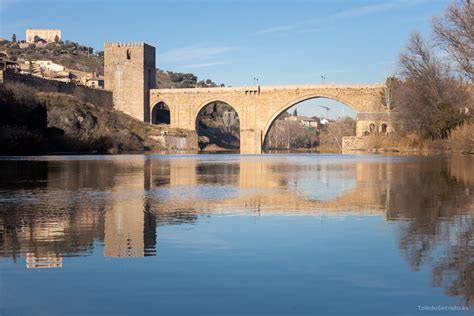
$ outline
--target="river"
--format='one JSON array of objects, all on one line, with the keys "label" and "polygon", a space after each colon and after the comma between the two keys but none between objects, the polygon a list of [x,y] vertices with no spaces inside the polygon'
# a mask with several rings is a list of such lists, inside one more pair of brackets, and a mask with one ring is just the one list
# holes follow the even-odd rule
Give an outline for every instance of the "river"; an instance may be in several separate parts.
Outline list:
[{"label": "river", "polygon": [[468,315],[474,307],[474,156],[436,157],[401,157],[298,154],[254,156],[227,155],[77,156],[6,157],[0,158],[0,315],[348,315],[414,315],[437,309],[441,315]]}]

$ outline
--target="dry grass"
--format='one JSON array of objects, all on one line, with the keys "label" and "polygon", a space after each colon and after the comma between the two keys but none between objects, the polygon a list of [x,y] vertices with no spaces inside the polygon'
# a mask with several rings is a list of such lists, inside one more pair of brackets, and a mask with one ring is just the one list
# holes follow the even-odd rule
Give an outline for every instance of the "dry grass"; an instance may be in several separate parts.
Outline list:
[{"label": "dry grass", "polygon": [[464,153],[474,154],[474,122],[470,122],[462,125],[457,128],[451,133],[449,137],[445,142],[445,148],[450,151]]},{"label": "dry grass", "polygon": [[453,131],[448,138],[443,140],[439,139],[431,140],[416,134],[410,134],[405,136],[393,135],[387,136],[377,135],[367,136],[366,148],[365,149],[370,152],[388,152],[411,153],[421,154],[442,153],[465,153],[474,154],[474,124],[464,124]]}]

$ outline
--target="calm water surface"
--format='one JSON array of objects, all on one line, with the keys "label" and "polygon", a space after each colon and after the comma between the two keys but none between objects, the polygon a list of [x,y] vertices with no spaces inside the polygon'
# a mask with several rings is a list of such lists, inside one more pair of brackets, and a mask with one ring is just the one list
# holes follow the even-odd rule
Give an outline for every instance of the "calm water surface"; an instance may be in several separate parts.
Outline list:
[{"label": "calm water surface", "polygon": [[0,163],[0,315],[340,315],[413,315],[430,313],[427,308],[450,309],[431,313],[446,315],[469,315],[474,308],[474,157],[411,158],[372,156],[307,155],[242,156],[234,155],[200,155],[196,156],[98,156],[3,158]]}]

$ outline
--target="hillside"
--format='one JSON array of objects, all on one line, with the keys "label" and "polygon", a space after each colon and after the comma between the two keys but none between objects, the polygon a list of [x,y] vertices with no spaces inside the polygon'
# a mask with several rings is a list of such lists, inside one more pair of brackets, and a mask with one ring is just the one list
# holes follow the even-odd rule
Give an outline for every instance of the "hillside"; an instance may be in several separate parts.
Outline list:
[{"label": "hillside", "polygon": [[[97,51],[95,53],[93,48],[75,42],[67,41],[56,44],[53,43],[47,44],[38,43],[34,44],[15,43],[10,41],[4,41],[0,43],[0,51],[5,51],[9,59],[14,61],[21,60],[31,60],[44,59],[51,60],[55,63],[60,64],[69,69],[77,70],[85,72],[95,72],[101,76],[104,72],[104,68],[103,51]],[[167,71],[156,69],[156,80],[158,88],[184,88],[205,87],[214,87],[218,85],[209,79],[201,80],[192,73],[183,73]]]},{"label": "hillside", "polygon": [[36,91],[32,88],[19,84],[8,83],[0,86],[0,155],[15,155],[57,153],[105,153],[109,154],[122,153],[134,153],[171,151],[176,149],[173,145],[173,138],[186,139],[187,150],[196,149],[197,145],[196,137],[190,132],[167,128],[166,126],[156,126],[144,123],[118,111],[101,108],[89,103],[82,102],[69,95]]},{"label": "hillside", "polygon": [[158,69],[156,71],[156,83],[159,88],[183,88],[206,87],[217,87],[218,85],[210,79],[203,80],[199,80],[198,77],[191,73],[182,73],[169,71],[165,71]]},{"label": "hillside", "polygon": [[8,41],[0,42],[0,51],[6,51],[10,60],[16,61],[21,59],[26,60],[47,59],[64,66],[67,68],[87,72],[95,72],[102,75],[103,73],[103,55],[101,52],[94,54],[93,52],[93,48],[67,41],[56,44],[53,43],[47,44],[38,43],[34,44],[16,43]]}]

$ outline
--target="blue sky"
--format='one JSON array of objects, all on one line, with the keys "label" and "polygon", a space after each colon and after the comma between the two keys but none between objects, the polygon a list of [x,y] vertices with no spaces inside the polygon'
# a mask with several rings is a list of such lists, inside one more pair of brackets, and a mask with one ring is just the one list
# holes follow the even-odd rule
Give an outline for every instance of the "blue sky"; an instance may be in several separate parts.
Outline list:
[{"label": "blue sky", "polygon": [[[194,73],[203,79],[208,77],[218,83],[234,86],[252,85],[256,76],[262,85],[301,84],[321,83],[321,76],[325,76],[325,83],[381,83],[388,75],[396,73],[397,58],[412,31],[428,34],[432,16],[441,14],[450,2],[449,0],[234,0],[128,0],[0,0],[0,36],[10,38],[12,33],[16,33],[18,39],[25,39],[25,28],[60,28],[63,33],[63,38],[79,42],[101,50],[105,41],[144,41],[157,47],[157,65],[160,69]],[[333,116],[337,116],[340,111],[333,111]]]}]

